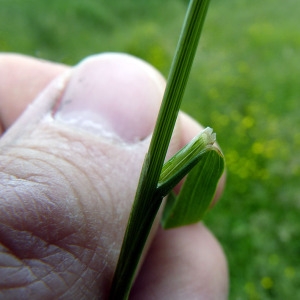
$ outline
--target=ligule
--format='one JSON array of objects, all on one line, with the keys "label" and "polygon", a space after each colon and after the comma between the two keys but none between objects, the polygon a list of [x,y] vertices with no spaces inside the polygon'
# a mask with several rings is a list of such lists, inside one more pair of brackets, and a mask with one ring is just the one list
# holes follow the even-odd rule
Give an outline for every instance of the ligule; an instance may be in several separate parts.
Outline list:
[{"label": "ligule", "polygon": [[163,196],[167,195],[184,176],[194,167],[201,158],[201,155],[207,151],[213,145],[216,140],[216,135],[211,128],[208,127],[203,130],[164,164],[162,169],[157,187],[156,194]]}]

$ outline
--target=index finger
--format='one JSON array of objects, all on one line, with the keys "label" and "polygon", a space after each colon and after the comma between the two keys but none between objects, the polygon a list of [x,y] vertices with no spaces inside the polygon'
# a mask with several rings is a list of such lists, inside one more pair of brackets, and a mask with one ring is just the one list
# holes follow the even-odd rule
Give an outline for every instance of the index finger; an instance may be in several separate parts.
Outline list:
[{"label": "index finger", "polygon": [[0,54],[0,135],[19,117],[26,108],[36,97],[54,78],[69,68],[65,65],[46,61],[29,57],[24,55],[16,54]]}]

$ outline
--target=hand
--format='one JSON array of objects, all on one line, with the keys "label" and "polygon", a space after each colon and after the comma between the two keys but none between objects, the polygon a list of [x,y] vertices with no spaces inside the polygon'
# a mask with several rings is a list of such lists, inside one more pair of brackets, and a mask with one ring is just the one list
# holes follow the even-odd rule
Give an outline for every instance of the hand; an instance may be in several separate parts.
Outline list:
[{"label": "hand", "polygon": [[[74,68],[17,55],[2,54],[0,58],[0,120],[2,135],[0,142],[0,299],[103,299],[107,298],[144,157],[147,150],[162,96],[165,83],[161,75],[149,65],[128,55],[108,54],[89,57]],[[167,231],[158,228],[154,229],[152,242],[143,265],[132,290],[130,299],[227,299],[227,265],[222,251],[217,241],[202,223]],[[181,112],[168,154],[173,154],[199,132],[201,126]]]}]

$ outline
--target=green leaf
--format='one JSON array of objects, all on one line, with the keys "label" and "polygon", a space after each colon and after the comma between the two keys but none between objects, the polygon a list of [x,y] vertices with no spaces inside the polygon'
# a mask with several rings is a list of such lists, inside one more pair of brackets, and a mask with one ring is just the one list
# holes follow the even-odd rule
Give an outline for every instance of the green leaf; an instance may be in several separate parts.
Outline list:
[{"label": "green leaf", "polygon": [[200,154],[200,158],[197,164],[188,175],[177,197],[172,193],[168,198],[163,214],[162,223],[163,228],[167,229],[199,222],[207,211],[215,193],[218,182],[224,170],[224,158],[221,152],[215,147],[211,147]]}]

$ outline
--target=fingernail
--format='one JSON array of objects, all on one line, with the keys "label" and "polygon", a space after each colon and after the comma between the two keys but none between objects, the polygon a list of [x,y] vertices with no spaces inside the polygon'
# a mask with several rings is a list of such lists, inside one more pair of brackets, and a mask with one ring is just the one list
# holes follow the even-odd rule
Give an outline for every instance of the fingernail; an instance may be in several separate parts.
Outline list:
[{"label": "fingernail", "polygon": [[78,129],[87,131],[93,134],[99,135],[109,139],[120,140],[127,142],[134,142],[145,139],[153,130],[164,89],[164,81],[162,77],[156,70],[146,63],[138,59],[128,55],[122,54],[103,54],[90,57],[86,59],[73,69],[72,75],[55,113],[54,118]]}]

